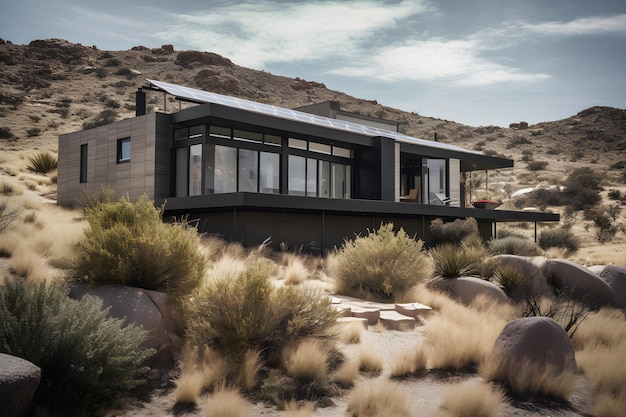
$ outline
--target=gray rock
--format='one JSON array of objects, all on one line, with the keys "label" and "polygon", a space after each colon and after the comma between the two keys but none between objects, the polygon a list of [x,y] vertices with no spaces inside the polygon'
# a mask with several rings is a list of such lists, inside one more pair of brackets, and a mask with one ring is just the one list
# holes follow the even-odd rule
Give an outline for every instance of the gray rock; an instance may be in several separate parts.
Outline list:
[{"label": "gray rock", "polygon": [[557,374],[567,370],[577,372],[574,347],[567,333],[555,320],[547,317],[526,317],[509,322],[504,328],[494,343],[493,353],[501,356],[506,362],[520,365],[526,362],[542,367],[551,367]]},{"label": "gray rock", "polygon": [[549,275],[548,279],[560,292],[569,296],[573,299],[581,302],[592,309],[598,309],[602,307],[615,307],[615,297],[612,289],[604,280],[597,275],[586,268],[571,261],[559,259],[551,259],[546,262],[546,270]]},{"label": "gray rock", "polygon": [[548,283],[540,267],[533,263],[533,258],[529,258],[513,255],[499,255],[494,257],[498,262],[498,266],[504,266],[513,267],[521,271],[527,279],[529,294],[529,296],[551,296],[554,292]]},{"label": "gray rock", "polygon": [[108,315],[115,318],[124,319],[126,324],[134,324],[140,326],[149,331],[149,335],[142,347],[154,348],[157,352],[147,361],[152,368],[168,369],[173,366],[179,350],[183,343],[181,338],[175,333],[179,325],[177,315],[170,305],[167,294],[160,292],[119,285],[105,285],[94,287],[84,284],[74,284],[70,291],[70,297],[80,299],[85,295],[95,296],[103,300],[103,308],[109,308]]},{"label": "gray rock", "polygon": [[28,361],[8,354],[0,353],[0,414],[4,417],[16,417],[23,413],[30,404],[33,396],[39,384],[41,376],[41,372],[40,368]]},{"label": "gray rock", "polygon": [[615,299],[615,307],[626,310],[626,267],[615,265],[607,265],[600,273],[600,277],[606,282],[613,291]]},{"label": "gray rock", "polygon": [[448,294],[453,298],[457,299],[465,305],[470,305],[480,293],[500,303],[505,304],[510,303],[509,299],[502,289],[496,285],[488,281],[474,277],[467,277],[451,278],[437,277],[429,281],[428,286],[435,289],[442,291]]}]

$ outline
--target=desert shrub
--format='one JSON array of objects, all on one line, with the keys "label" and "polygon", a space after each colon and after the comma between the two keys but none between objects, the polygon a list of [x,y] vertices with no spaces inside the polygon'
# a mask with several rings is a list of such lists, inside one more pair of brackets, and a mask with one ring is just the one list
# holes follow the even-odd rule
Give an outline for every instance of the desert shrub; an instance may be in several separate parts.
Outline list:
[{"label": "desert shrub", "polygon": [[596,228],[596,239],[600,242],[607,242],[611,240],[615,235],[619,229],[619,225],[615,222],[615,218],[605,209],[604,210],[596,210],[591,214],[594,225]]},{"label": "desert shrub", "polygon": [[580,246],[580,241],[577,236],[574,235],[570,229],[562,228],[556,229],[547,229],[542,231],[539,238],[539,245],[542,249],[546,250],[553,247],[561,247],[573,252],[577,251]]},{"label": "desert shrub", "polygon": [[6,202],[2,201],[0,204],[0,233],[4,230],[16,219],[19,214],[19,210],[15,209],[9,209]]},{"label": "desert shrub", "polygon": [[620,190],[614,189],[608,191],[608,198],[612,200],[621,200],[622,195],[621,194]]},{"label": "desert shrub", "polygon": [[98,114],[94,120],[86,121],[82,124],[84,129],[89,129],[104,125],[114,123],[118,116],[118,111],[111,109],[107,109],[102,111]]},{"label": "desert shrub", "polygon": [[553,297],[528,296],[523,299],[520,315],[523,317],[531,317],[536,316],[552,318],[561,325],[572,339],[581,325],[587,318],[591,312],[590,308],[584,304],[570,298],[568,293],[558,293]]},{"label": "desert shrub", "polygon": [[497,240],[498,239],[502,239],[507,237],[512,236],[520,238],[527,238],[527,236],[520,232],[517,232],[511,229],[505,228],[498,228],[496,235]]},{"label": "desert shrub", "polygon": [[548,163],[547,161],[531,161],[527,163],[527,169],[531,171],[536,171],[543,170],[547,167]]},{"label": "desert shrub", "polygon": [[27,130],[27,136],[30,137],[35,137],[40,135],[41,133],[41,129],[39,128],[31,128]]},{"label": "desert shrub", "polygon": [[34,397],[34,403],[53,412],[68,407],[87,411],[112,402],[111,400],[144,383],[147,370],[143,363],[153,350],[140,348],[148,332],[133,325],[123,327],[123,320],[107,318],[99,298],[86,296],[80,301],[70,299],[58,284],[37,283],[19,279],[6,279],[0,290],[0,351],[26,359],[41,368],[41,381]]},{"label": "desert shrub", "polygon": [[468,236],[475,235],[479,235],[478,225],[476,220],[472,218],[468,218],[466,219],[457,219],[452,222],[445,223],[440,219],[433,220],[430,225],[430,230],[435,244],[446,243],[459,243]]},{"label": "desert shrub", "polygon": [[0,139],[10,139],[14,137],[14,136],[9,127],[0,127]]},{"label": "desert shrub", "polygon": [[399,378],[420,373],[426,370],[426,361],[427,359],[423,348],[420,346],[395,357],[395,359],[391,366],[390,375],[393,378]]},{"label": "desert shrub", "polygon": [[187,319],[187,336],[192,343],[198,345],[208,345],[235,362],[240,361],[249,348],[260,350],[269,364],[278,364],[283,349],[290,344],[310,336],[320,336],[335,323],[338,314],[332,307],[329,298],[319,291],[307,288],[287,287],[275,289],[269,279],[273,266],[265,259],[249,259],[235,270],[230,272],[221,270],[194,291],[190,300],[185,306],[185,312]]},{"label": "desert shrub", "polygon": [[489,241],[489,249],[494,255],[505,254],[509,254],[521,256],[537,256],[542,254],[541,248],[533,241],[527,238],[522,238],[514,236],[509,236],[501,239],[496,239]]},{"label": "desert shrub", "polygon": [[510,148],[516,147],[527,144],[532,144],[532,141],[523,136],[515,136],[509,140],[506,146],[507,149],[512,149]]},{"label": "desert shrub", "polygon": [[27,169],[32,172],[43,174],[47,174],[57,169],[58,160],[56,156],[48,152],[39,152],[39,153],[29,156],[28,161]]},{"label": "desert shrub", "polygon": [[345,241],[337,256],[336,265],[337,293],[370,299],[390,300],[412,287],[430,275],[430,262],[423,249],[423,242],[411,237],[401,228],[396,234],[393,230],[393,223],[384,224],[377,230],[368,232],[367,236]]},{"label": "desert shrub", "polygon": [[462,246],[449,243],[445,243],[432,248],[429,253],[433,261],[435,274],[447,278],[454,278],[475,273],[480,270],[477,264],[477,260]]},{"label": "desert shrub", "polygon": [[78,254],[74,267],[74,279],[95,284],[119,284],[160,291],[166,291],[176,300],[187,294],[200,283],[207,263],[199,250],[199,237],[196,231],[184,222],[164,223],[162,219],[162,209],[155,208],[152,202],[143,197],[136,202],[130,202],[123,198],[116,203],[98,203],[86,209],[86,216],[90,226],[85,232],[85,237],[79,244]]},{"label": "desert shrub", "polygon": [[0,195],[8,196],[17,195],[22,193],[22,191],[18,189],[14,186],[11,184],[6,182],[2,182],[0,185]]}]

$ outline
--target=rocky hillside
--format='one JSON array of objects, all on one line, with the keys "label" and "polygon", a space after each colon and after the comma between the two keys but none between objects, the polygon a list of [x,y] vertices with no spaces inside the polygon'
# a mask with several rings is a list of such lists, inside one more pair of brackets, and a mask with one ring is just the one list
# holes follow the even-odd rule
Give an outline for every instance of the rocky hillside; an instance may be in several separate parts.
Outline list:
[{"label": "rocky hillside", "polygon": [[[513,183],[518,187],[533,185],[541,181],[558,182],[573,168],[580,166],[596,166],[604,172],[609,183],[617,185],[624,184],[626,177],[626,110],[602,107],[589,108],[567,119],[531,125],[519,121],[510,128],[493,126],[473,127],[441,119],[426,117],[385,106],[379,102],[352,97],[338,91],[329,90],[321,83],[279,76],[238,66],[225,57],[209,52],[177,51],[170,44],[154,49],[138,46],[126,51],[105,51],[56,39],[34,41],[27,45],[16,45],[0,39],[0,146],[4,149],[55,149],[58,134],[134,116],[134,93],[147,77],[290,108],[328,100],[339,101],[342,109],[399,122],[401,130],[409,135],[430,139],[437,135],[438,140],[495,155],[502,155],[516,160],[516,170],[497,174],[492,184]],[[172,99],[166,103],[160,95],[149,96],[149,106],[160,111],[176,111],[181,104]]]}]

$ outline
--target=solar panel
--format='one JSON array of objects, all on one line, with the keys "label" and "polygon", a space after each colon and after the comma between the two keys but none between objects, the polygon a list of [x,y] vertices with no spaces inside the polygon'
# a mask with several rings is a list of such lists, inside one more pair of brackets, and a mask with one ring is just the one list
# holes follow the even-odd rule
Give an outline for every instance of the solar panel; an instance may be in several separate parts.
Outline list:
[{"label": "solar panel", "polygon": [[367,126],[352,122],[334,119],[299,111],[256,102],[249,100],[219,94],[155,80],[147,79],[150,84],[171,95],[184,99],[205,103],[211,103],[263,114],[290,120],[294,120],[305,123],[360,134],[371,137],[388,137],[400,142],[453,151],[482,155],[481,153],[465,149],[454,145],[422,139],[412,137],[398,132]]}]

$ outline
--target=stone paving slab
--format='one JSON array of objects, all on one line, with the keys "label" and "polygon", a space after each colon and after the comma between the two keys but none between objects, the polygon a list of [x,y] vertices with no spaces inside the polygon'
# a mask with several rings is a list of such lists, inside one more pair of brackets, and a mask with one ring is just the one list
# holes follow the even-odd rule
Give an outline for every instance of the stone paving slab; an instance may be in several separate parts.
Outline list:
[{"label": "stone paving slab", "polygon": [[415,318],[409,317],[401,314],[395,311],[385,311],[380,313],[380,321],[382,325],[386,328],[390,330],[396,330],[405,331],[414,329],[416,326],[416,322]]}]

